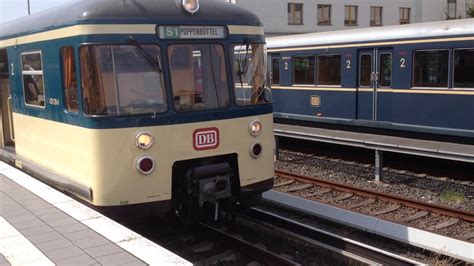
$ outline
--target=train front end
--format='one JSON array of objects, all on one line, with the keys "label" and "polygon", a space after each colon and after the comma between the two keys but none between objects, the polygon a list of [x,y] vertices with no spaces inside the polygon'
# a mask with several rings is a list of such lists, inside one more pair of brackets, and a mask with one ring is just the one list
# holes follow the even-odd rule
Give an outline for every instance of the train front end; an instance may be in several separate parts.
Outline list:
[{"label": "train front end", "polygon": [[215,208],[222,204],[235,203],[244,206],[251,206],[257,203],[261,197],[261,193],[272,188],[274,171],[273,128],[271,93],[266,84],[266,52],[262,26],[259,21],[254,21],[253,25],[234,24],[240,20],[234,19],[224,25],[212,24],[207,20],[200,20],[197,13],[182,20],[164,25],[160,24],[155,25],[153,35],[130,34],[116,38],[120,43],[105,42],[107,36],[102,37],[94,36],[94,41],[80,46],[79,51],[84,112],[92,124],[103,126],[92,133],[93,143],[99,148],[93,153],[91,161],[94,171],[88,173],[93,194],[92,204],[114,210],[143,209],[142,215],[170,211],[183,218],[195,217],[197,212],[208,206]]}]

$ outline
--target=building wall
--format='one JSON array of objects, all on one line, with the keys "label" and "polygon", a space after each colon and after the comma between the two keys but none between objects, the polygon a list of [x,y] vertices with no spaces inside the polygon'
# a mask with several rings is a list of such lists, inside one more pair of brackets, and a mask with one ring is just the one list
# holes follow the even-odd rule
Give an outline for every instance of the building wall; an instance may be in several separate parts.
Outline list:
[{"label": "building wall", "polygon": [[[400,14],[400,8],[405,7],[410,8],[411,12],[410,17],[410,23],[445,20],[447,12],[447,0],[227,0],[239,6],[252,11],[259,16],[264,22],[267,35],[275,35],[301,33],[327,31],[370,27],[370,6],[379,6],[383,7],[382,21],[383,26],[400,24],[399,18]],[[303,25],[288,25],[288,3],[303,3]],[[331,5],[331,25],[317,25],[317,8],[318,4],[327,4]],[[345,10],[345,5],[353,5],[358,6],[357,26],[344,26]],[[474,1],[472,0],[457,0],[457,12],[458,16],[465,17],[466,7],[466,1]]]}]

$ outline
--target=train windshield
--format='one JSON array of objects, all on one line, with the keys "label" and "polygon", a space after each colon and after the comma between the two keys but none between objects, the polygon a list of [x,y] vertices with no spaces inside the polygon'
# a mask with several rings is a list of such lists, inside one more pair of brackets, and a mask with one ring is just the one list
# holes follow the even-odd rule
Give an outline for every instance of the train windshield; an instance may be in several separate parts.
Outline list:
[{"label": "train windshield", "polygon": [[160,50],[158,46],[154,45],[89,45],[80,48],[80,59],[81,63],[84,112],[89,115],[98,115],[111,116],[161,113],[167,110],[166,98],[164,89],[162,72],[160,66]]},{"label": "train windshield", "polygon": [[174,103],[175,111],[182,112],[208,110],[228,107],[230,103],[229,91],[226,72],[225,55],[222,45],[214,44],[181,44],[179,45],[171,45],[168,50],[168,54]]},{"label": "train windshield", "polygon": [[237,104],[241,106],[267,103],[271,102],[271,93],[270,89],[266,87],[266,49],[264,44],[251,43],[245,44],[234,45],[231,50],[233,59],[233,74],[235,93]]}]

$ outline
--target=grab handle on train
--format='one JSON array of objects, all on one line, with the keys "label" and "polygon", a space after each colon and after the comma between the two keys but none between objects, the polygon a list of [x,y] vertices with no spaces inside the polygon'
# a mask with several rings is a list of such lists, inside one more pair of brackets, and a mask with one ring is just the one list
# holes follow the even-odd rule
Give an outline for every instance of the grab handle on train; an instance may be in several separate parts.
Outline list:
[{"label": "grab handle on train", "polygon": [[12,117],[12,110],[11,106],[12,102],[12,96],[10,95],[7,100],[8,115],[10,116],[8,120],[9,126],[10,137],[12,141],[15,141],[13,130]]}]

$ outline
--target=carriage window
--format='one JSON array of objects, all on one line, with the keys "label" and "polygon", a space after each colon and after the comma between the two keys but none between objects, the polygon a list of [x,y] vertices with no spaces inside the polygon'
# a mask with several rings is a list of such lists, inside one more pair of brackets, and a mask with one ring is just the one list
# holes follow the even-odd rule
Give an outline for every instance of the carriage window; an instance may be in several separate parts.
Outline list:
[{"label": "carriage window", "polygon": [[246,105],[252,105],[268,103],[272,101],[271,96],[271,91],[266,86],[266,53],[264,44],[252,43],[254,44],[244,44],[231,47],[233,62],[234,92],[237,104],[241,106]]},{"label": "carriage window", "polygon": [[372,86],[371,76],[372,72],[372,55],[370,54],[362,54],[360,57],[360,70],[359,76],[360,74],[359,81],[359,85],[362,87],[367,87]]},{"label": "carriage window", "polygon": [[313,56],[296,56],[293,58],[294,78],[294,84],[314,84],[315,82],[315,76],[314,78],[315,73],[314,68],[315,70],[315,57]]},{"label": "carriage window", "polygon": [[318,58],[318,85],[341,85],[341,55],[319,55]]},{"label": "carriage window", "polygon": [[280,58],[272,58],[272,83],[275,84],[280,84]]},{"label": "carriage window", "polygon": [[195,111],[222,108],[229,106],[230,102],[228,85],[226,73],[224,51],[222,45],[212,44],[204,44],[190,45],[172,45],[168,50],[168,54],[170,63],[171,79],[173,90],[174,105],[177,111]]},{"label": "carriage window", "polygon": [[43,77],[42,56],[40,52],[32,52],[30,53],[26,53],[21,55],[22,61],[22,71],[25,102],[27,104],[41,107],[45,107],[45,97]]},{"label": "carriage window", "polygon": [[448,88],[448,74],[449,50],[433,50],[431,51],[416,51],[414,57],[414,80],[413,82],[415,87],[441,87]]},{"label": "carriage window", "polygon": [[73,47],[62,47],[61,50],[62,61],[63,83],[63,88],[65,97],[66,107],[68,111],[74,112],[78,112],[78,92],[76,72],[75,59],[74,51]]},{"label": "carriage window", "polygon": [[379,78],[380,86],[385,87],[389,87],[391,86],[392,76],[392,57],[391,53],[381,53],[380,55],[380,59],[379,63],[380,65]]},{"label": "carriage window", "polygon": [[3,75],[4,75],[8,76],[9,72],[9,68],[7,54],[6,49],[0,49],[0,76]]},{"label": "carriage window", "polygon": [[474,88],[474,49],[468,49],[464,50],[454,50],[454,87],[461,88]]},{"label": "carriage window", "polygon": [[154,45],[137,45],[98,45],[82,46],[80,50],[81,80],[83,92],[83,98],[84,112],[89,115],[115,116],[120,115],[152,114],[165,112],[167,108],[160,59],[160,50],[158,46]]}]

